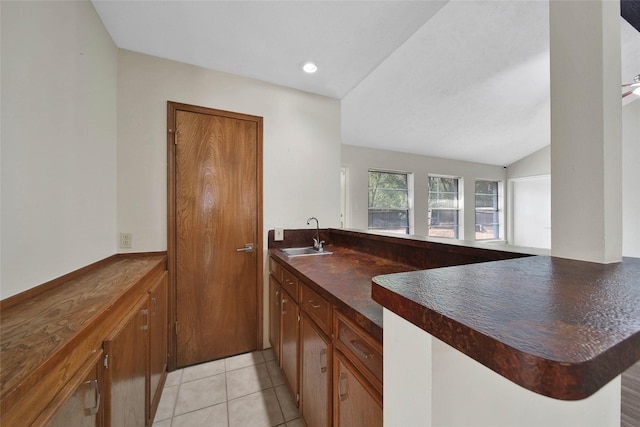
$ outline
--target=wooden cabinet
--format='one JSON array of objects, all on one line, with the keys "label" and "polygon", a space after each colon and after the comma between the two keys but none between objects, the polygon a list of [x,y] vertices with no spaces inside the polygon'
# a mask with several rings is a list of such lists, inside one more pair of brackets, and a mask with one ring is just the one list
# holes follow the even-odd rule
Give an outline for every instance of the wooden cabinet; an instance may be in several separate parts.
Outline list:
[{"label": "wooden cabinet", "polygon": [[103,389],[102,368],[103,354],[101,350],[95,352],[85,363],[82,367],[69,381],[49,406],[40,415],[33,425],[46,425],[50,427],[103,427],[103,406],[102,399]]},{"label": "wooden cabinet", "polygon": [[270,257],[269,262],[270,274],[269,281],[270,317],[269,322],[270,340],[286,379],[299,407],[306,427],[357,426],[382,426],[382,345],[347,316],[338,311],[329,300],[330,296],[322,296],[323,289],[309,285],[299,279],[287,268]]},{"label": "wooden cabinet", "polygon": [[304,311],[301,315],[300,348],[301,369],[300,380],[300,405],[301,413],[308,427],[326,427],[331,425],[331,371],[332,350],[331,341],[309,316]]},{"label": "wooden cabinet", "polygon": [[270,275],[269,279],[270,305],[270,316],[269,320],[270,340],[280,366],[297,405],[299,405],[299,325],[300,319],[298,301],[298,292],[299,281],[291,272],[284,268],[271,257],[269,261]]},{"label": "wooden cabinet", "polygon": [[166,374],[168,351],[167,345],[168,341],[168,274],[164,273],[162,276],[150,290],[148,302],[149,318],[149,371],[147,377],[147,424],[151,426],[161,396]]},{"label": "wooden cabinet", "polygon": [[280,361],[280,336],[281,314],[280,306],[281,300],[281,287],[278,281],[271,275],[269,277],[269,337],[272,348],[276,356],[276,360]]},{"label": "wooden cabinet", "polygon": [[144,427],[146,423],[146,378],[148,357],[147,336],[149,325],[149,312],[147,308],[148,300],[146,295],[141,298],[127,317],[121,322],[104,342],[105,383],[107,390],[105,402],[105,427]]},{"label": "wooden cabinet", "polygon": [[283,373],[296,402],[296,407],[299,403],[298,384],[298,345],[299,323],[299,309],[296,300],[287,292],[283,290],[281,294],[281,355],[280,362]]},{"label": "wooden cabinet", "polygon": [[382,397],[370,384],[356,367],[338,350],[334,352],[335,375],[336,381],[333,414],[334,412],[334,427],[365,426],[370,427],[383,426]]},{"label": "wooden cabinet", "polygon": [[335,319],[334,376],[334,427],[355,425],[382,426],[383,360],[382,345],[340,312],[336,312]]},{"label": "wooden cabinet", "polygon": [[0,351],[0,401],[1,425],[12,426],[142,426],[150,422],[156,404],[151,396],[152,390],[158,400],[166,373],[167,345],[167,285],[166,254],[136,254],[132,255],[115,255],[35,288],[26,293],[0,301],[0,340],[2,344]]}]

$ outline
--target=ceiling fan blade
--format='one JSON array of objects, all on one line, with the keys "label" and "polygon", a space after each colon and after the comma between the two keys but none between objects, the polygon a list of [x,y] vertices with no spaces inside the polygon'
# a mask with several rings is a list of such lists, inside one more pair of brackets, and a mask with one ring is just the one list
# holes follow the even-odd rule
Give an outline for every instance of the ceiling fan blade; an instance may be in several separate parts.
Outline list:
[{"label": "ceiling fan blade", "polygon": [[622,88],[629,87],[638,87],[640,86],[640,82],[638,82],[636,83],[624,84],[623,83]]}]

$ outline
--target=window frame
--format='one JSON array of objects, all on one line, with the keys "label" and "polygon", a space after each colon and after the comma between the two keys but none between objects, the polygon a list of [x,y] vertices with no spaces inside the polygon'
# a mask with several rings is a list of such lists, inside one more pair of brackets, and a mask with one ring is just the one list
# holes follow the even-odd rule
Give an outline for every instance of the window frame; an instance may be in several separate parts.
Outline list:
[{"label": "window frame", "polygon": [[[491,179],[477,178],[474,182],[474,240],[483,242],[494,241],[504,241],[504,216],[503,199],[504,185],[502,180],[496,179]],[[482,195],[495,197],[494,206],[489,209],[478,207],[478,200],[477,183],[479,182],[488,182],[496,184],[496,194],[480,194]],[[490,223],[493,227],[494,231],[494,237],[484,238],[478,238],[479,226],[483,227],[483,224],[478,224],[478,216],[479,208],[483,212],[493,212],[493,216],[494,222]]]},{"label": "window frame", "polygon": [[[427,207],[428,211],[427,222],[427,236],[431,237],[456,240],[460,240],[461,231],[463,231],[464,217],[463,203],[464,199],[464,182],[463,177],[459,176],[432,174],[428,174],[427,183]],[[431,207],[431,197],[432,193],[431,186],[431,178],[444,179],[455,179],[457,182],[457,188],[456,197],[457,207],[455,208],[448,208],[444,207],[435,209]],[[456,220],[453,227],[454,233],[453,237],[447,236],[441,236],[431,235],[433,214],[433,211],[445,211],[456,212]],[[446,199],[438,199],[442,201]]]},{"label": "window frame", "polygon": [[[367,186],[367,230],[374,231],[385,232],[409,235],[413,233],[413,172],[374,168],[369,168],[367,172],[368,183]],[[369,180],[371,172],[378,173],[400,175],[405,175],[407,184],[406,193],[406,209],[390,208],[373,208],[369,206],[370,202],[369,192],[371,191],[371,187],[369,187]],[[407,223],[406,227],[400,228],[399,227],[395,230],[389,228],[379,227],[373,227],[370,222],[370,215],[372,211],[385,211],[406,212]]]}]

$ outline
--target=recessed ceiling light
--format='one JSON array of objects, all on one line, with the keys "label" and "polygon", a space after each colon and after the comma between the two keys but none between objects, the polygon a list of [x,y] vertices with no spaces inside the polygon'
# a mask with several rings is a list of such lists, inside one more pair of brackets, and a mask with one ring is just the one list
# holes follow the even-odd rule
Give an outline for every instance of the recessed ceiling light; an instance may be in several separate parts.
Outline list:
[{"label": "recessed ceiling light", "polygon": [[317,71],[318,67],[312,62],[306,62],[302,67],[303,70],[307,73],[314,73]]}]

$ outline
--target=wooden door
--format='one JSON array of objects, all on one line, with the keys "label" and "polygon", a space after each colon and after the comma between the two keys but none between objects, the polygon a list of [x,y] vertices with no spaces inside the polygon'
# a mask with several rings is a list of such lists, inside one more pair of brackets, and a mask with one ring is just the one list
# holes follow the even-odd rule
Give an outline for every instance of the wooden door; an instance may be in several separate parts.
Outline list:
[{"label": "wooden door", "polygon": [[261,273],[261,176],[261,118],[199,108],[194,111],[185,111],[177,108],[175,112],[175,247],[177,343],[177,366],[181,367],[255,350],[261,345]]},{"label": "wooden door", "polygon": [[146,423],[146,379],[148,355],[148,338],[149,314],[147,308],[147,298],[146,294],[137,303],[129,316],[123,320],[103,343],[103,349],[106,356],[105,379],[105,427],[144,427]]},{"label": "wooden door", "polygon": [[100,350],[90,357],[62,389],[53,401],[31,425],[35,426],[44,425],[51,427],[103,427],[103,406],[101,396],[103,392],[102,367],[104,353]]},{"label": "wooden door", "polygon": [[383,417],[381,397],[350,362],[337,350],[334,354],[334,363],[336,375],[334,389],[334,427],[362,426],[373,427],[383,425]]},{"label": "wooden door", "polygon": [[147,376],[148,384],[147,415],[148,425],[152,425],[154,416],[161,396],[167,365],[167,338],[168,274],[164,273],[157,283],[152,288],[149,293],[149,350],[149,375]]},{"label": "wooden door", "polygon": [[330,361],[331,348],[330,341],[304,312],[301,316],[300,351],[301,357],[300,392],[300,405],[302,415],[308,427],[327,427],[331,425],[331,372]]},{"label": "wooden door", "polygon": [[281,321],[281,365],[283,373],[296,402],[297,407],[299,403],[298,394],[298,344],[299,322],[299,310],[298,305],[287,292],[281,289],[282,296],[280,305],[282,314]]},{"label": "wooden door", "polygon": [[280,364],[280,339],[281,317],[280,302],[281,296],[281,286],[270,274],[269,279],[269,321],[270,341],[277,360]]}]

